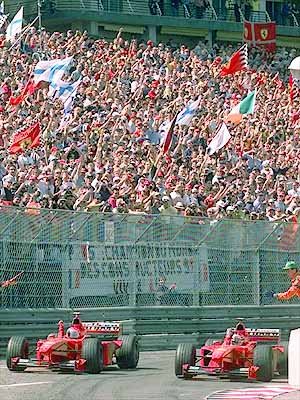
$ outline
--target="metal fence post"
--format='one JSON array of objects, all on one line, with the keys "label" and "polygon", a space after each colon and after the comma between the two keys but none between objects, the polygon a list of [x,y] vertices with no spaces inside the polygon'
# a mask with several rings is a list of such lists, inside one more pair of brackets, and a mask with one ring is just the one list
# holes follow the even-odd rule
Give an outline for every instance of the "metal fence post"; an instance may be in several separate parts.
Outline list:
[{"label": "metal fence post", "polygon": [[261,305],[261,292],[260,288],[261,278],[260,259],[260,251],[256,249],[254,250],[253,250],[255,257],[255,261],[254,280],[254,286],[253,290],[254,304],[259,305]]},{"label": "metal fence post", "polygon": [[64,245],[61,249],[61,256],[62,264],[61,262],[62,274],[62,304],[63,308],[69,308],[70,306],[70,298],[69,289],[71,282],[70,283],[71,278],[69,275],[69,264],[68,255],[69,251],[68,249],[68,245]]},{"label": "metal fence post", "polygon": [[197,256],[197,261],[195,266],[194,267],[194,272],[193,277],[194,281],[193,298],[193,306],[199,306],[200,286],[200,281],[201,261],[201,248],[200,246],[197,250],[199,258]]},{"label": "metal fence post", "polygon": [[129,273],[130,279],[130,283],[129,287],[131,287],[131,289],[129,295],[129,306],[134,307],[136,306],[137,302],[137,293],[136,283],[137,285],[136,278],[136,259],[137,259],[136,255],[137,253],[136,248],[136,244],[133,245],[127,248],[131,249],[129,250],[131,257],[127,259],[131,259],[131,262],[129,262],[129,266],[130,274]]},{"label": "metal fence post", "polygon": [[[2,261],[1,266],[3,269],[3,271],[5,271],[6,261],[6,249],[5,242],[6,241],[2,240]],[[4,303],[5,301],[5,291],[3,290],[1,290],[1,308],[7,308]],[[1,281],[4,280],[4,274],[2,275],[1,273]]]}]

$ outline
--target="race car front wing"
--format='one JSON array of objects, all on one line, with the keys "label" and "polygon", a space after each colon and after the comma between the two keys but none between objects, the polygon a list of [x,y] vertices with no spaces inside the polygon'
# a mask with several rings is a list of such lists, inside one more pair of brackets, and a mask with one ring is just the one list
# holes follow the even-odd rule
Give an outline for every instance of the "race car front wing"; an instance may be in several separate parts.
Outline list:
[{"label": "race car front wing", "polygon": [[209,376],[229,378],[240,377],[244,377],[250,379],[256,379],[256,374],[260,367],[253,366],[246,368],[240,368],[228,371],[224,371],[220,368],[203,368],[199,366],[192,366],[188,364],[184,364],[182,367],[182,376],[185,378],[192,378],[193,376],[197,376],[204,375]]},{"label": "race car front wing", "polygon": [[80,372],[84,371],[86,362],[86,359],[70,360],[59,363],[52,363],[47,361],[43,361],[35,359],[24,359],[17,357],[15,357],[11,359],[11,363],[13,367],[18,368],[16,367],[31,368],[46,368],[53,369],[68,370],[76,372]]}]

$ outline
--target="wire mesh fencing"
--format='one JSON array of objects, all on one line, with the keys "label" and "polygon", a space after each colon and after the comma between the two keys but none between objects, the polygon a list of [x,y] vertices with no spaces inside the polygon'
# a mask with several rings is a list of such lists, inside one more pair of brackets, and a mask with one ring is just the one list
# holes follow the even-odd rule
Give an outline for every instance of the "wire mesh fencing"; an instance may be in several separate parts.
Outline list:
[{"label": "wire mesh fencing", "polygon": [[84,307],[161,306],[258,305],[278,303],[269,293],[283,291],[288,288],[289,282],[282,268],[288,260],[295,260],[300,266],[300,237],[298,223],[278,223],[263,221],[224,220],[214,221],[192,217],[121,214],[106,214],[51,210],[33,210],[2,207],[0,211],[0,282],[10,279],[20,272],[25,271],[15,284],[1,289],[0,296],[0,308],[43,308]]}]

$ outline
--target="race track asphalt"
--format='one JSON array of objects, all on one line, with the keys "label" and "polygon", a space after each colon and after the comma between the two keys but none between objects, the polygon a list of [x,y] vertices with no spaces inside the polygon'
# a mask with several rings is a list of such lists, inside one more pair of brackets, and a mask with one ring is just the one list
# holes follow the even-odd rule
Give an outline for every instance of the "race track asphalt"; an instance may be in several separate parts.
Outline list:
[{"label": "race track asphalt", "polygon": [[[66,374],[38,369],[29,369],[21,374],[7,371],[4,360],[0,362],[0,400],[202,400],[209,394],[218,390],[253,387],[260,387],[262,383],[236,382],[231,382],[225,379],[221,380],[210,379],[202,377],[188,381],[177,379],[174,375],[174,351],[165,351],[163,352],[145,352],[141,353],[140,361],[137,369],[129,371],[125,370],[120,370],[116,367],[112,367],[98,375],[78,374]],[[287,383],[283,380],[277,380],[276,384]]]}]

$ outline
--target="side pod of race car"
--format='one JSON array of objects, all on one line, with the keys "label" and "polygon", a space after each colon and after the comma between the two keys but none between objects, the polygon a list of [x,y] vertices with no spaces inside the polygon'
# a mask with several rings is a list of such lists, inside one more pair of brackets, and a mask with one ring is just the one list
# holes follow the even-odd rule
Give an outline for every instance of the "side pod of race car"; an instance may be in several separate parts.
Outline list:
[{"label": "side pod of race car", "polygon": [[287,350],[288,346],[287,342],[280,343],[280,329],[252,329],[246,328],[244,324],[240,322],[235,327],[227,329],[224,339],[216,341],[209,339],[205,342],[205,345],[198,349],[192,344],[179,344],[177,348],[175,359],[175,375],[179,378],[190,378],[200,375],[207,375],[219,377],[237,378],[244,377],[244,378],[267,382],[271,381],[276,374],[287,375]]},{"label": "side pod of race car", "polygon": [[58,322],[58,332],[49,334],[47,338],[38,340],[36,345],[35,358],[29,358],[29,343],[24,337],[18,336],[11,337],[8,343],[7,350],[6,361],[8,369],[12,371],[23,371],[28,367],[46,367],[52,369],[58,369],[62,371],[80,371],[94,374],[98,374],[107,366],[116,364],[122,369],[131,369],[136,368],[139,358],[139,349],[137,336],[133,335],[122,335],[122,322],[81,322],[79,314],[76,314],[70,327],[65,332],[63,320]]}]

